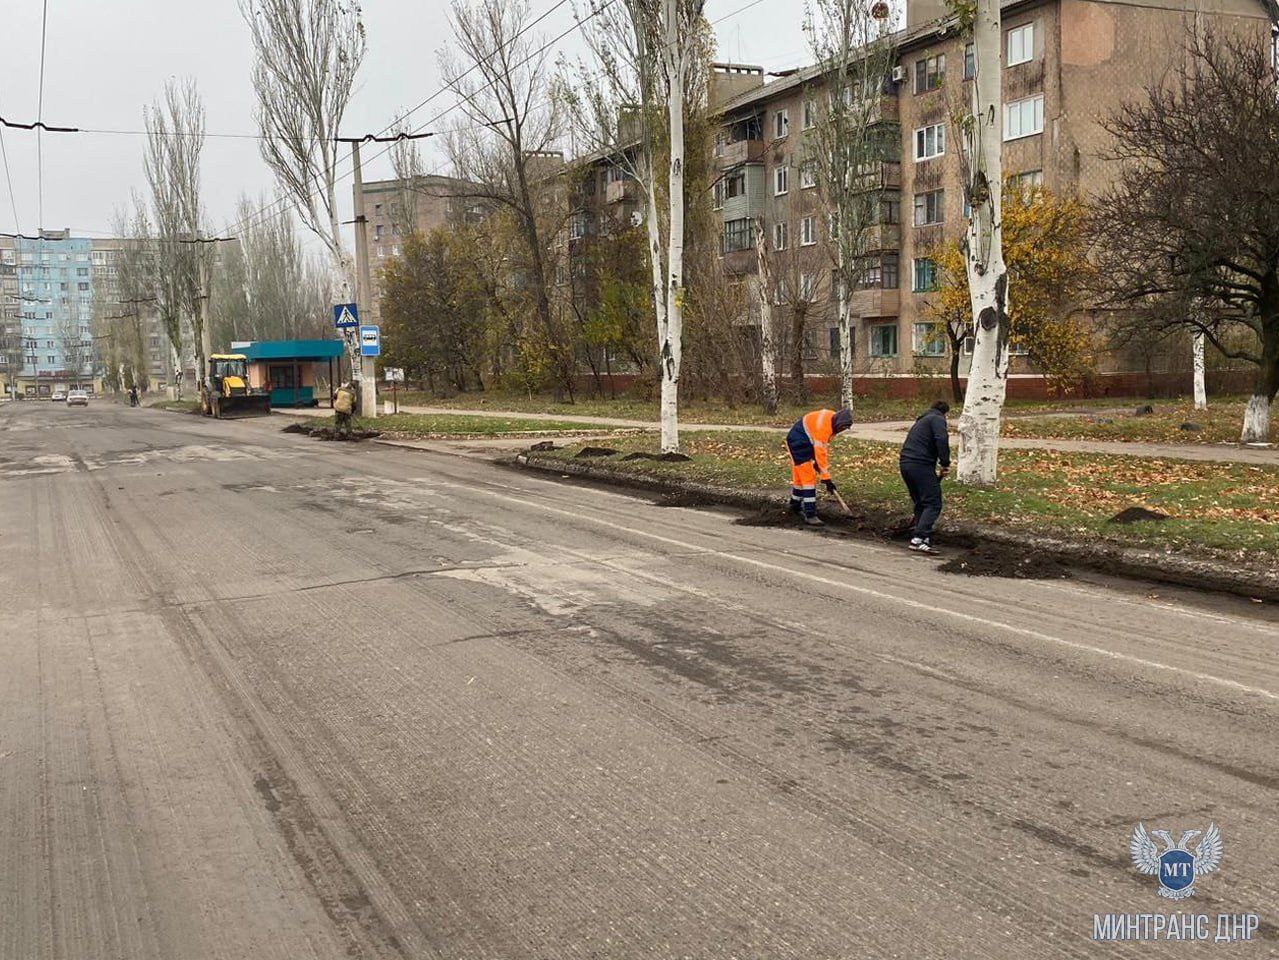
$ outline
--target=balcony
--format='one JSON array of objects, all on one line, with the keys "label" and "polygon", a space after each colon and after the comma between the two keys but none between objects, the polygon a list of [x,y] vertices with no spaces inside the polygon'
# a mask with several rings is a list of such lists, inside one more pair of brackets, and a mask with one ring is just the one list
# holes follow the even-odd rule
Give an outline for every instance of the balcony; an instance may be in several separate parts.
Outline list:
[{"label": "balcony", "polygon": [[731,142],[724,145],[720,154],[716,159],[718,166],[722,169],[728,169],[746,163],[758,163],[762,162],[765,150],[765,142],[761,139],[745,139]]},{"label": "balcony", "polygon": [[635,201],[637,194],[636,181],[630,178],[624,178],[619,180],[607,182],[605,189],[605,200],[607,204],[612,204]]},{"label": "balcony", "polygon": [[892,190],[901,190],[901,163],[897,161],[881,161],[866,164],[861,168],[855,182],[857,188],[866,191],[887,189]]},{"label": "balcony", "polygon": [[850,311],[856,317],[878,317],[897,316],[900,308],[900,289],[885,289],[878,287],[872,287],[856,290],[850,300]]},{"label": "balcony", "polygon": [[898,250],[900,246],[901,229],[899,224],[893,224],[879,223],[867,228],[865,239],[865,251],[873,251]]}]

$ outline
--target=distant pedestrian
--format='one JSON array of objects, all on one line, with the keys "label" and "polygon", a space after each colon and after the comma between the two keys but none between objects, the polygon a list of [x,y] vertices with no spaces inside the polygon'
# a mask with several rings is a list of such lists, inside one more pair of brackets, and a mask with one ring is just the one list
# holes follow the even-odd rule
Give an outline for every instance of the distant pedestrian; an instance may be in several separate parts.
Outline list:
[{"label": "distant pedestrian", "polygon": [[950,471],[950,452],[946,416],[950,406],[945,400],[938,400],[929,409],[919,416],[909,431],[900,453],[900,471],[912,501],[914,512],[909,549],[926,553],[933,552],[931,538],[934,526],[943,509],[941,481]]},{"label": "distant pedestrian", "polygon": [[351,432],[352,417],[355,407],[355,390],[351,383],[348,381],[343,383],[336,393],[333,406],[334,410],[334,434],[341,437],[348,437]]},{"label": "distant pedestrian", "polygon": [[852,423],[852,413],[848,408],[837,411],[822,409],[808,413],[795,423],[787,435],[786,442],[792,463],[792,488],[789,509],[808,525],[821,526],[823,522],[817,517],[816,500],[816,487],[819,479],[831,494],[835,493],[836,488],[829,471],[829,445],[834,436],[850,427]]},{"label": "distant pedestrian", "polygon": [[139,399],[137,385],[132,385],[129,390],[129,402],[131,407],[135,407],[138,406]]}]

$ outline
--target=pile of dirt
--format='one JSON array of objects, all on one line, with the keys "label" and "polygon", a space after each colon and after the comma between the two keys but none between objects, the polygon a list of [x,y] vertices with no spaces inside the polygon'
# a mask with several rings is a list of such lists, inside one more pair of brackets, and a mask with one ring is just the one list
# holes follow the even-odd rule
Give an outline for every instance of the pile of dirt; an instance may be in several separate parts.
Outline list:
[{"label": "pile of dirt", "polygon": [[1057,560],[1037,553],[1018,553],[1019,547],[983,544],[962,555],[955,556],[937,567],[942,572],[972,576],[986,576],[1016,579],[1070,579],[1070,570]]},{"label": "pile of dirt", "polygon": [[704,494],[693,492],[676,492],[662,497],[654,502],[657,507],[672,507],[695,508],[717,505],[717,500]]},{"label": "pile of dirt", "polygon": [[579,450],[575,456],[577,458],[598,458],[607,457],[615,455],[618,451],[612,448],[588,446],[585,446]]},{"label": "pile of dirt", "polygon": [[1147,404],[1137,407],[1134,412],[1134,416],[1146,416],[1153,415],[1155,411],[1152,405]]},{"label": "pile of dirt", "polygon": [[1181,423],[1178,429],[1188,432],[1198,432],[1202,431],[1203,427],[1201,423],[1190,421]]},{"label": "pile of dirt", "polygon": [[375,438],[381,435],[381,431],[365,430],[353,430],[345,435],[338,434],[333,428],[325,427],[313,428],[307,431],[310,437],[325,441],[358,441]]},{"label": "pile of dirt", "polygon": [[282,428],[281,433],[304,434],[309,435],[313,428],[302,423],[294,422]]},{"label": "pile of dirt", "polygon": [[766,528],[795,526],[799,525],[799,520],[786,509],[766,509],[734,520],[734,524],[749,527],[762,527]]},{"label": "pile of dirt", "polygon": [[1161,521],[1167,519],[1169,515],[1138,506],[1134,506],[1125,509],[1111,518],[1108,522],[1112,523],[1125,524],[1143,521]]},{"label": "pile of dirt", "polygon": [[552,451],[556,449],[556,446],[552,440],[545,440],[540,442],[532,444],[528,449],[531,452],[537,452]]},{"label": "pile of dirt", "polygon": [[657,454],[639,451],[625,455],[621,460],[625,461],[648,460],[663,462],[686,462],[691,460],[690,456],[676,452],[668,452]]}]

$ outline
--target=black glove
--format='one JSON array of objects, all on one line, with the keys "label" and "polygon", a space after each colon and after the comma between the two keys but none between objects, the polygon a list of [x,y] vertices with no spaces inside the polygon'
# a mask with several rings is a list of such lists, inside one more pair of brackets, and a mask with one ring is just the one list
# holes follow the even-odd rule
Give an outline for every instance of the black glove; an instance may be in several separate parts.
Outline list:
[{"label": "black glove", "polygon": [[837,488],[832,479],[826,479],[822,481],[828,493],[834,494]]}]

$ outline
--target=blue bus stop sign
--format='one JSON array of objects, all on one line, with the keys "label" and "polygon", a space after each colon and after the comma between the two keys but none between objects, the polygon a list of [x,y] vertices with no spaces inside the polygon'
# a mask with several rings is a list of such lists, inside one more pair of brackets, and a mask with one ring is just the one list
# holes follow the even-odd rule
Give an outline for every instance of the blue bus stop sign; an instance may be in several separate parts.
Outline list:
[{"label": "blue bus stop sign", "polygon": [[380,327],[375,325],[364,325],[359,328],[360,344],[360,355],[366,357],[375,357],[380,356]]}]

